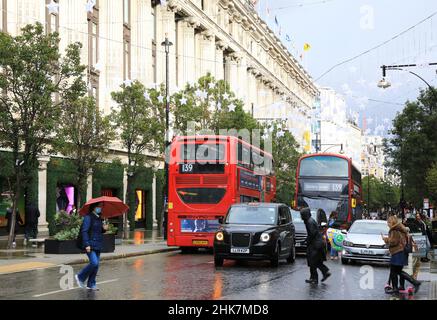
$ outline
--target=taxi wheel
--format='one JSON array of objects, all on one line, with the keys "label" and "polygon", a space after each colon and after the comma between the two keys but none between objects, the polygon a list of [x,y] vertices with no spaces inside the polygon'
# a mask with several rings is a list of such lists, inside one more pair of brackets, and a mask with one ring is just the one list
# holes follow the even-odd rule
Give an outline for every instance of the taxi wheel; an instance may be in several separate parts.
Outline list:
[{"label": "taxi wheel", "polygon": [[290,252],[290,256],[287,258],[287,262],[290,263],[294,263],[296,256],[296,252],[295,245],[294,240],[291,246]]},{"label": "taxi wheel", "polygon": [[279,263],[279,260],[281,247],[279,243],[277,243],[275,252],[271,260],[270,261],[271,267],[278,267]]},{"label": "taxi wheel", "polygon": [[223,266],[224,263],[224,259],[222,258],[214,257],[214,264],[216,267],[220,267]]}]

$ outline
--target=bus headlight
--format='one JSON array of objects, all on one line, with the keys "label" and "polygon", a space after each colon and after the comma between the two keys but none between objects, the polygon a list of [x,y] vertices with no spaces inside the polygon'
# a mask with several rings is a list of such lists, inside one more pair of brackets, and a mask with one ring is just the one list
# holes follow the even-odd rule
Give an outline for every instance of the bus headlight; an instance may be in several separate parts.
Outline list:
[{"label": "bus headlight", "polygon": [[270,239],[270,234],[268,233],[262,233],[260,237],[260,240],[263,242],[268,242]]},{"label": "bus headlight", "polygon": [[218,232],[216,235],[216,240],[221,241],[223,241],[224,237],[223,232]]}]

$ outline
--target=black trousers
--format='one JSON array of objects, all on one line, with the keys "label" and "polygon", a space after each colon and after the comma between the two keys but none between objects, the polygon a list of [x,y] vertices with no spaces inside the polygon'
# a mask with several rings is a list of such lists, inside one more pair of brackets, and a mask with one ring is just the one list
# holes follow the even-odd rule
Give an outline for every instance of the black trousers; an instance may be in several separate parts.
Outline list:
[{"label": "black trousers", "polygon": [[329,270],[329,269],[325,264],[324,266],[323,261],[321,261],[315,265],[310,266],[310,278],[314,280],[318,280],[318,274],[317,269],[319,269],[322,273],[324,276]]},{"label": "black trousers", "polygon": [[415,280],[412,276],[403,271],[403,266],[390,265],[390,278],[393,289],[397,290],[398,289],[405,289],[405,280],[406,280],[412,284],[417,286],[418,282],[419,281]]}]

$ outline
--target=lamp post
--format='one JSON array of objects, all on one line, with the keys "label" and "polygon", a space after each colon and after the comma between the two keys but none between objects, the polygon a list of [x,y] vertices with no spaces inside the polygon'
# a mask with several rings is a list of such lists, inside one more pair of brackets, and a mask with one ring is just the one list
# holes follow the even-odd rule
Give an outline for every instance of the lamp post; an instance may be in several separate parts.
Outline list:
[{"label": "lamp post", "polygon": [[[421,80],[427,85],[434,96],[435,100],[434,105],[430,107],[432,113],[434,107],[436,107],[437,109],[436,103],[437,105],[437,93],[436,89],[429,84],[424,78],[420,76],[416,73],[402,68],[417,67],[417,64],[406,64],[404,65],[391,65],[387,66],[385,65],[381,66],[383,77],[378,83],[377,86],[384,89],[388,88],[392,85],[391,84],[390,82],[386,80],[386,74],[387,70],[391,70],[404,71],[408,72]],[[430,63],[427,65],[432,66],[437,65],[437,63]]]},{"label": "lamp post", "polygon": [[164,235],[164,239],[167,239],[167,232],[168,210],[168,193],[169,185],[168,181],[169,177],[168,166],[168,160],[169,155],[168,154],[169,150],[168,149],[170,144],[169,137],[169,114],[170,110],[169,87],[169,57],[170,47],[174,44],[168,40],[167,33],[166,34],[165,41],[160,44],[164,46],[166,55],[166,119],[165,142],[165,175],[164,182],[165,180],[164,193],[164,208],[163,206],[164,213],[162,219],[163,223]]}]

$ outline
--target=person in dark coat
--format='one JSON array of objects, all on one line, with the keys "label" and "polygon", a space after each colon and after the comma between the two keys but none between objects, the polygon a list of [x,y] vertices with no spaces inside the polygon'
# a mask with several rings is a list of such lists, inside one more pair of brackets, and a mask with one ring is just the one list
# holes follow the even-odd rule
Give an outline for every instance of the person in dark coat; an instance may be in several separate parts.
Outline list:
[{"label": "person in dark coat", "polygon": [[34,239],[37,237],[38,231],[38,219],[40,216],[40,212],[38,208],[34,203],[30,203],[26,208],[25,213],[25,239],[26,243],[29,239]]},{"label": "person in dark coat", "polygon": [[100,258],[100,254],[103,244],[103,233],[108,230],[108,225],[104,225],[101,217],[102,209],[101,203],[96,203],[91,206],[88,214],[84,218],[82,227],[80,231],[82,234],[83,246],[89,259],[89,264],[74,276],[80,288],[85,288],[85,280],[88,279],[86,288],[92,290],[99,290],[96,285],[96,278],[99,266]]},{"label": "person in dark coat", "polygon": [[328,267],[323,264],[323,261],[326,261],[326,257],[325,246],[319,227],[318,223],[311,217],[311,212],[309,208],[304,208],[300,210],[301,217],[305,224],[307,232],[306,245],[307,243],[307,262],[310,269],[310,279],[304,281],[308,282],[306,283],[317,284],[318,282],[318,274],[317,269],[320,269],[323,275],[322,282],[324,282],[331,274]]}]

